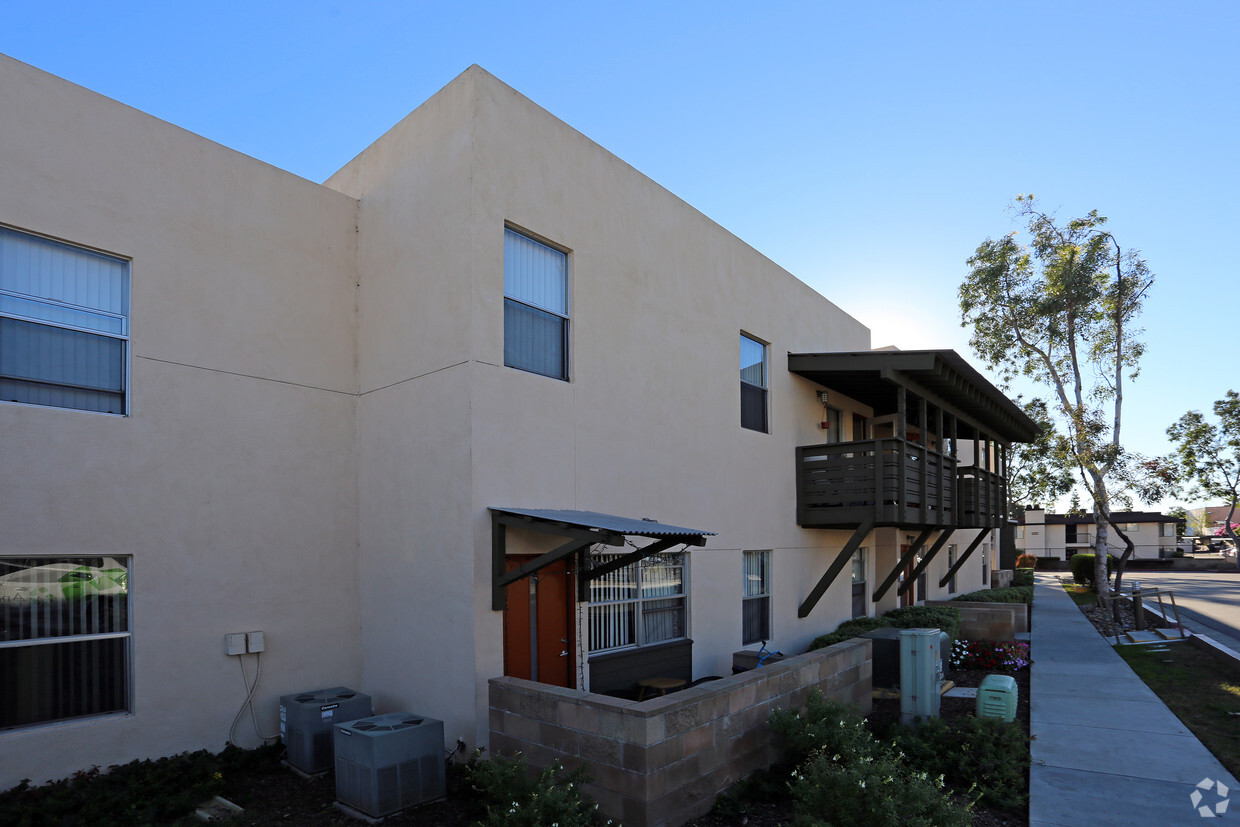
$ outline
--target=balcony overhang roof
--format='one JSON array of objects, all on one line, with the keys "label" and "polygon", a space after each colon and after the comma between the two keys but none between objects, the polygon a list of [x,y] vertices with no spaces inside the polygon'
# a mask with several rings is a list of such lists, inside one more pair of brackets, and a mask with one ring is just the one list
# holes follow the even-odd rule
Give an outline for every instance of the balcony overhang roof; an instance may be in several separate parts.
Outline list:
[{"label": "balcony overhang roof", "polygon": [[1038,436],[1041,428],[1018,407],[953,350],[923,350],[919,351],[873,351],[788,354],[788,370],[793,373],[848,396],[873,408],[876,416],[894,412],[897,406],[897,389],[901,387],[954,415],[966,429],[961,435],[966,437],[970,428],[1006,442],[1031,442]]}]

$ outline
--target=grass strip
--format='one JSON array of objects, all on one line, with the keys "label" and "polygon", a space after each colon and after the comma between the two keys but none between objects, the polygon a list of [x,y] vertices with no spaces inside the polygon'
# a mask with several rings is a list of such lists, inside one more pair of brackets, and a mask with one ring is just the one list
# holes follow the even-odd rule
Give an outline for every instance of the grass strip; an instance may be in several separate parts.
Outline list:
[{"label": "grass strip", "polygon": [[1156,648],[1138,645],[1117,646],[1115,650],[1179,719],[1213,754],[1234,775],[1240,775],[1240,666],[1228,658],[1184,642]]}]

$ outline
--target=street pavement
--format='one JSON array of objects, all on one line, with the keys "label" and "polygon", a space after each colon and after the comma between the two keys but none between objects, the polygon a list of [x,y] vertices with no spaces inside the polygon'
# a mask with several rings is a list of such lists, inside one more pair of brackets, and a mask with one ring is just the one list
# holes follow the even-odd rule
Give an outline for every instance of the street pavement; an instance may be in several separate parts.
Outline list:
[{"label": "street pavement", "polygon": [[[1030,827],[1049,825],[1102,827],[1140,825],[1181,825],[1202,823],[1197,806],[1214,808],[1233,798],[1240,813],[1240,784],[1120,658],[1069,597],[1055,574],[1037,573],[1032,613],[1031,719]],[[1228,790],[1220,795],[1219,782]]]},{"label": "street pavement", "polygon": [[[1233,568],[1234,563],[1228,559],[1220,572],[1199,572],[1139,571],[1126,573],[1122,587],[1125,592],[1134,580],[1139,581],[1143,588],[1157,587],[1172,592],[1185,629],[1196,634],[1207,636],[1235,650],[1240,652],[1240,573]],[[1164,597],[1163,604],[1170,614],[1170,601]],[[1237,813],[1240,814],[1240,800],[1237,800]],[[1157,605],[1152,599],[1147,605]]]}]

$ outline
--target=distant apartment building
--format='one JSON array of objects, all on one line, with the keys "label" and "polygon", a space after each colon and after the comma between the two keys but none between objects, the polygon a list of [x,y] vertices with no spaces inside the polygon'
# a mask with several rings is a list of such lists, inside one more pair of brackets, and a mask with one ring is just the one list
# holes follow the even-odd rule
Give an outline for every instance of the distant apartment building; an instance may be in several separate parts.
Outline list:
[{"label": "distant apartment building", "polygon": [[[1093,553],[1096,534],[1093,515],[1065,515],[1050,513],[1041,508],[1031,507],[1023,512],[1015,528],[1015,546],[1018,552],[1066,560],[1079,553]],[[1177,549],[1177,527],[1183,520],[1156,512],[1122,512],[1112,512],[1112,520],[1134,544],[1133,559],[1156,559],[1170,557]],[[1108,549],[1118,556],[1124,552],[1126,545],[1113,529],[1108,534]]]}]

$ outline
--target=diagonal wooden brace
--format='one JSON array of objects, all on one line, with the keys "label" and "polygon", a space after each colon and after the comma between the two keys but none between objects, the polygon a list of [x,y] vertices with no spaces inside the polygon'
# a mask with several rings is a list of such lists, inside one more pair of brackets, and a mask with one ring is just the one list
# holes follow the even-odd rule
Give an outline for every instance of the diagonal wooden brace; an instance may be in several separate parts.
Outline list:
[{"label": "diagonal wooden brace", "polygon": [[901,572],[918,553],[934,529],[930,528],[923,530],[892,570],[872,595],[872,601],[876,603],[880,600],[895,582]]},{"label": "diagonal wooden brace", "polygon": [[800,606],[798,610],[798,618],[804,618],[808,616],[834,580],[838,575],[861,543],[873,528],[873,518],[869,518],[860,524],[824,574]]}]

